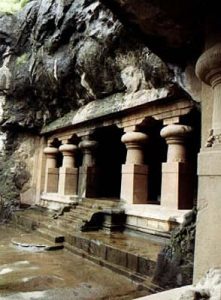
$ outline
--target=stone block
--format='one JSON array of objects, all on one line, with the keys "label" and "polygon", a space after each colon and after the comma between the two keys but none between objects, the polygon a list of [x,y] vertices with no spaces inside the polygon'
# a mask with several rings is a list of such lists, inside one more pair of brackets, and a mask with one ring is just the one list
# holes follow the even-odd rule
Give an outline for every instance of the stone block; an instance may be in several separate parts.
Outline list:
[{"label": "stone block", "polygon": [[106,246],[95,241],[91,241],[89,251],[90,254],[94,256],[98,257],[105,260],[106,258]]},{"label": "stone block", "polygon": [[57,193],[58,191],[58,186],[59,172],[58,168],[49,168],[47,171],[46,177],[45,190],[46,193]]},{"label": "stone block", "polygon": [[130,253],[127,253],[127,268],[132,271],[137,272],[138,270],[138,256],[135,255]]},{"label": "stone block", "polygon": [[121,194],[121,199],[125,200],[128,204],[143,204],[147,203],[148,199],[148,167],[145,165],[138,165],[130,164],[128,165],[123,165],[122,168]]},{"label": "stone block", "polygon": [[155,269],[156,265],[156,263],[155,262],[150,260],[150,259],[143,257],[138,257],[138,272],[141,274],[148,276],[153,276],[154,274]]},{"label": "stone block", "polygon": [[76,242],[76,237],[70,234],[65,234],[65,242],[66,242],[71,245],[74,246],[75,246]]},{"label": "stone block", "polygon": [[127,266],[127,254],[124,252],[118,249],[110,247],[108,247],[107,250],[107,261],[108,261],[114,264],[125,267]]},{"label": "stone block", "polygon": [[77,193],[78,174],[78,169],[76,168],[69,168],[63,167],[59,169],[59,184],[58,193],[62,195],[76,195]]},{"label": "stone block", "polygon": [[193,184],[194,180],[192,167],[188,163],[176,162],[168,162],[162,164],[162,177],[161,200],[161,206],[165,208],[174,209],[191,209],[193,205]]},{"label": "stone block", "polygon": [[146,258],[142,257],[138,257],[138,272],[141,274],[149,276],[150,274],[149,266],[149,262]]},{"label": "stone block", "polygon": [[100,175],[99,168],[98,168],[94,166],[81,166],[79,169],[79,174],[78,191],[78,195],[81,197],[92,197],[92,198],[97,196],[99,188],[99,173]]}]

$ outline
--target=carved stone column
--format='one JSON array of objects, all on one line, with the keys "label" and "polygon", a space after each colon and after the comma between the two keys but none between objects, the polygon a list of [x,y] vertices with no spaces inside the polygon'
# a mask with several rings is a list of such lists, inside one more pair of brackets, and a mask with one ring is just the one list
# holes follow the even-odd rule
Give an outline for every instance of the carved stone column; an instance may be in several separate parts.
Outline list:
[{"label": "carved stone column", "polygon": [[76,195],[77,193],[78,170],[75,166],[75,155],[77,150],[77,146],[72,144],[64,144],[66,145],[62,145],[59,147],[59,151],[62,152],[63,156],[63,160],[62,167],[59,168],[59,184],[58,193],[61,195]]},{"label": "carved stone column", "polygon": [[[208,269],[221,265],[221,242],[219,235],[221,224],[221,203],[220,199],[221,191],[221,43],[218,43],[207,50],[201,55],[196,64],[196,73],[201,80],[208,85],[202,87],[202,101],[202,122],[204,125],[202,129],[202,137],[206,134],[204,131],[204,126],[211,127],[211,133],[207,141],[206,146],[202,145],[198,158],[198,189],[197,212],[197,222],[195,247],[194,270],[194,279],[195,283]],[[208,111],[208,107],[212,108],[212,117]]]},{"label": "carved stone column", "polygon": [[126,132],[122,137],[121,141],[126,145],[127,151],[126,163],[122,167],[121,195],[121,199],[126,201],[127,204],[143,204],[147,203],[148,197],[148,167],[144,164],[144,160],[143,145],[147,142],[148,138],[146,134],[139,132]]},{"label": "carved stone column", "polygon": [[166,208],[175,209],[187,209],[192,208],[193,202],[193,182],[192,184],[193,175],[192,177],[193,172],[191,167],[187,161],[186,152],[186,140],[190,134],[193,129],[189,126],[174,124],[172,124],[165,127],[161,130],[161,136],[166,139],[166,143],[168,144],[167,158],[167,162],[162,164],[162,176],[161,199],[161,206]]},{"label": "carved stone column", "polygon": [[95,141],[87,139],[86,139],[79,143],[80,150],[81,149],[82,149],[83,155],[83,160],[82,165],[90,167],[95,165],[95,161],[94,152],[96,150],[98,143]]},{"label": "carved stone column", "polygon": [[54,147],[47,147],[44,149],[44,153],[46,156],[46,162],[45,185],[44,192],[47,193],[57,193],[58,191],[58,168],[56,168],[57,160],[58,149]]},{"label": "carved stone column", "polygon": [[97,141],[91,140],[89,136],[87,136],[80,142],[79,147],[82,151],[83,155],[82,165],[79,169],[79,178],[78,193],[80,197],[96,197],[97,193],[97,187],[99,183],[98,175],[98,171],[95,162],[95,151],[98,145]]}]

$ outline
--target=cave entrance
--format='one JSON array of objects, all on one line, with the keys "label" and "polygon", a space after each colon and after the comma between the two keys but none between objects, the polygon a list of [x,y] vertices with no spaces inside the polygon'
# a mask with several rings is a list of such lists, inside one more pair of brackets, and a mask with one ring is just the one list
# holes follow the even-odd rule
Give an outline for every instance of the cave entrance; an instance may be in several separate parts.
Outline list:
[{"label": "cave entrance", "polygon": [[105,198],[120,198],[121,178],[121,165],[125,162],[126,154],[126,150],[124,146],[121,141],[123,130],[114,125],[110,126],[96,129],[94,135],[95,140],[98,142],[98,148],[96,154],[96,164],[99,170],[99,183],[97,193],[98,197]]}]

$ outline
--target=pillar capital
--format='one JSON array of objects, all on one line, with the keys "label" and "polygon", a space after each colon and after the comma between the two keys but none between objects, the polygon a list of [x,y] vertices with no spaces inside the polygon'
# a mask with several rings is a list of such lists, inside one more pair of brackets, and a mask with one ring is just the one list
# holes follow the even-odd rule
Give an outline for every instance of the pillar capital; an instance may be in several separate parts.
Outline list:
[{"label": "pillar capital", "polygon": [[94,151],[97,147],[98,146],[98,142],[93,140],[90,140],[87,136],[86,139],[82,140],[79,145],[79,148],[82,149],[83,153],[83,166],[94,166],[95,164]]},{"label": "pillar capital", "polygon": [[59,151],[63,153],[64,154],[68,154],[66,155],[71,154],[75,152],[76,152],[76,151],[78,147],[76,145],[70,144],[63,144],[65,145],[61,145],[59,148]]},{"label": "pillar capital", "polygon": [[165,138],[167,145],[168,143],[167,162],[185,162],[186,160],[186,148],[185,144],[186,140],[189,136],[192,131],[192,127],[184,125],[178,124],[172,124],[163,128],[160,133],[161,137]]},{"label": "pillar capital", "polygon": [[196,73],[199,78],[204,82],[209,85],[210,85],[214,88],[217,84],[221,84],[221,43],[217,43],[212,47],[205,51],[199,58],[196,64]]},{"label": "pillar capital", "polygon": [[141,132],[137,132],[131,131],[132,132],[127,132],[122,136],[121,141],[125,144],[127,149],[127,153],[126,164],[135,164],[140,165],[144,163],[143,146],[147,143],[148,139],[148,135]]},{"label": "pillar capital", "polygon": [[43,151],[46,156],[46,167],[47,169],[52,168],[56,168],[57,160],[57,155],[59,151],[58,150],[56,147],[48,147],[44,148],[44,151]]},{"label": "pillar capital", "polygon": [[64,144],[59,147],[59,151],[62,152],[63,156],[63,162],[62,167],[71,168],[73,168],[75,165],[75,159],[74,154],[75,154],[77,150],[77,146],[72,144]]},{"label": "pillar capital", "polygon": [[57,154],[59,152],[57,148],[55,147],[45,147],[43,153],[44,151],[44,154],[48,155],[52,155],[52,156]]},{"label": "pillar capital", "polygon": [[210,135],[208,138],[208,142],[206,146],[208,147],[219,146],[220,148],[221,126],[221,117],[220,119],[221,113],[221,43],[217,43],[212,47],[205,51],[200,57],[197,62],[196,67],[196,74],[201,80],[209,85],[213,88],[213,104],[212,123],[211,127],[212,137]]},{"label": "pillar capital", "polygon": [[147,143],[148,139],[148,135],[140,132],[130,131],[131,132],[127,132],[122,136],[121,140],[124,144],[128,145],[135,144],[143,144]]},{"label": "pillar capital", "polygon": [[80,149],[85,150],[92,150],[96,148],[97,148],[98,144],[96,141],[92,140],[84,140],[80,142],[79,147]]},{"label": "pillar capital", "polygon": [[162,129],[160,133],[162,137],[166,139],[167,144],[175,144],[184,143],[186,137],[187,138],[189,136],[192,131],[192,127],[190,126],[178,124],[170,124],[172,125],[168,125]]}]

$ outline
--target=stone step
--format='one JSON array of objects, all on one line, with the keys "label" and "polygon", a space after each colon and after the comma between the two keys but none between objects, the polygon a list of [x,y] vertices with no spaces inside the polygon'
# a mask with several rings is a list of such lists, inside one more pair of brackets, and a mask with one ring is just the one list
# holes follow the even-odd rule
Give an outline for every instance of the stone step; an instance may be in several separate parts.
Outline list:
[{"label": "stone step", "polygon": [[90,218],[91,218],[93,214],[79,214],[77,211],[76,214],[66,214],[63,216],[59,218],[62,220],[64,220],[72,222],[73,220],[77,220],[86,221],[90,220]]},{"label": "stone step", "polygon": [[[155,269],[156,265],[157,255],[160,251],[161,246],[149,241],[145,241],[147,249],[139,249],[139,247],[145,247],[145,245],[142,246],[143,240],[140,241],[139,245],[136,249],[136,243],[139,239],[134,238],[126,236],[122,234],[111,234],[116,238],[108,238],[108,235],[101,233],[85,233],[81,233],[81,234],[66,232],[65,237],[65,246],[68,247],[67,244],[71,245],[73,247],[85,251],[89,255],[108,262],[122,267],[132,272],[142,274],[142,276],[153,276]],[[128,238],[127,244],[123,244],[122,241],[124,238]]]},{"label": "stone step", "polygon": [[70,210],[70,214],[71,212],[80,211],[88,211],[89,212],[94,211],[94,209],[86,206],[84,206],[80,204],[75,208]]},{"label": "stone step", "polygon": [[61,217],[60,216],[59,221],[63,221],[67,223],[72,223],[74,221],[79,220],[83,220],[81,218],[77,216],[65,215]]},{"label": "stone step", "polygon": [[[155,293],[160,292],[164,289],[152,283],[152,277],[143,274],[139,274],[137,271],[131,270],[128,268],[119,264],[105,259],[100,256],[95,256],[91,254],[86,250],[79,247],[74,246],[69,242],[65,242],[64,245],[66,249],[75,254],[79,255],[84,258],[86,258],[94,262],[95,263],[107,268],[117,273],[125,276],[134,281],[139,282],[140,285],[144,288],[151,294]],[[75,241],[75,239],[72,240]]]},{"label": "stone step", "polygon": [[44,228],[40,227],[42,228],[37,228],[36,231],[37,231],[39,235],[48,240],[52,241],[54,243],[63,243],[65,238],[63,237],[65,236],[56,232],[52,229],[48,229]]},{"label": "stone step", "polygon": [[65,213],[65,214],[58,218],[58,223],[60,220],[60,224],[69,226],[69,225],[74,223],[78,223],[78,225],[73,227],[79,229],[86,230],[96,230],[100,228],[102,221],[102,217],[94,214],[98,213],[100,212],[95,209],[91,209],[83,207],[79,207],[75,209],[74,209],[69,212]]},{"label": "stone step", "polygon": [[12,218],[13,223],[27,230],[33,230],[40,226],[41,223],[43,222],[47,222],[52,218],[53,214],[53,213],[48,211],[37,208],[33,207],[35,208],[28,208],[30,209],[16,211]]},{"label": "stone step", "polygon": [[85,223],[81,220],[83,219],[74,219],[70,221],[70,220],[63,219],[59,219],[57,220],[56,221],[51,223],[53,226],[58,227],[62,227],[66,229],[68,227],[72,228],[76,225],[79,224],[81,225]]},{"label": "stone step", "polygon": [[75,221],[71,223],[65,223],[63,222],[55,225],[51,227],[52,226],[48,226],[48,229],[58,230],[56,231],[65,235],[66,231],[69,230],[72,232],[75,231],[79,231],[81,229],[82,223],[80,223]]},{"label": "stone step", "polygon": [[37,221],[30,217],[26,216],[23,216],[17,215],[16,216],[12,218],[12,220],[16,225],[17,226],[25,228],[27,230],[33,230],[37,228],[39,226],[40,222]]},{"label": "stone step", "polygon": [[82,209],[77,209],[73,211],[71,211],[67,214],[64,214],[65,217],[65,215],[74,216],[87,216],[92,215],[97,212],[99,211],[93,209],[92,211],[92,209],[88,210]]},{"label": "stone step", "polygon": [[120,201],[119,199],[113,199],[107,198],[103,199],[89,198],[84,198],[79,204],[79,206],[87,207],[92,208],[100,209],[105,208],[109,208],[118,206]]},{"label": "stone step", "polygon": [[[41,227],[36,229],[40,236],[55,243],[64,241],[65,247],[74,252],[78,252],[82,255],[99,263],[110,268],[122,270],[118,272],[126,273],[137,278],[141,277],[141,278],[149,280],[153,276],[156,265],[157,256],[160,251],[162,245],[142,237],[134,236],[122,233],[114,233],[108,234],[101,231],[91,232],[81,232],[84,222],[77,220],[79,219],[67,220],[63,219],[59,216],[56,220],[51,217],[41,219],[40,226]],[[29,216],[29,211],[27,214],[22,216],[26,218]],[[69,211],[64,214],[68,215]],[[95,227],[91,229],[99,229]]]},{"label": "stone step", "polygon": [[46,250],[47,251],[63,249],[64,247],[63,243],[56,243],[52,242],[47,239],[42,238],[42,237],[35,234],[35,235],[28,233],[30,234],[22,234],[22,235],[12,239],[11,241],[12,243],[20,248],[29,249],[36,251]]}]

